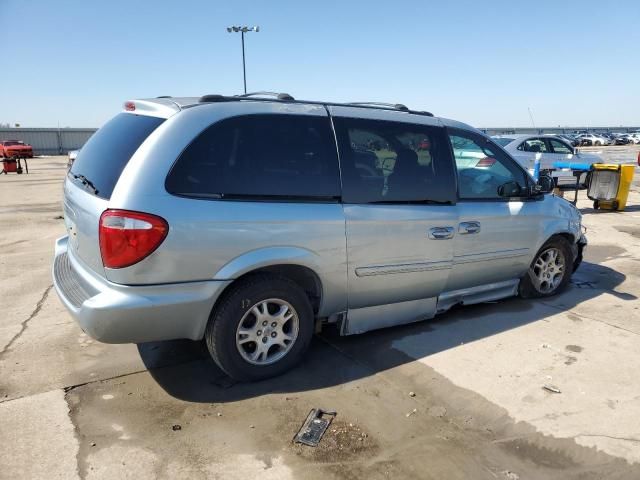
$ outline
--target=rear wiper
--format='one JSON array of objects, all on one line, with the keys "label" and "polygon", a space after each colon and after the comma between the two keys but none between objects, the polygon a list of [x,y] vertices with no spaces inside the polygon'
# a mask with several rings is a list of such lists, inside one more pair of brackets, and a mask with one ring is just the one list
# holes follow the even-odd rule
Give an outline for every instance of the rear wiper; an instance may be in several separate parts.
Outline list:
[{"label": "rear wiper", "polygon": [[90,188],[93,192],[94,194],[98,194],[98,190],[93,183],[84,176],[85,175],[79,174],[72,174],[74,179],[80,180],[83,185]]}]

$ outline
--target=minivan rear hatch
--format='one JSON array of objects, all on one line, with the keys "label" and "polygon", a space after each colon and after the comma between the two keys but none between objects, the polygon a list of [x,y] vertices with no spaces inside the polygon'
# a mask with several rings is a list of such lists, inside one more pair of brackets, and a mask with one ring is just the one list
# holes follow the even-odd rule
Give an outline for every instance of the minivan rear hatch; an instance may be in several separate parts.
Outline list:
[{"label": "minivan rear hatch", "polygon": [[80,150],[67,176],[64,188],[64,216],[69,239],[68,243],[71,255],[79,259],[98,274],[105,275],[100,252],[99,239],[99,223],[101,215],[108,207],[111,195],[122,172],[132,156],[145,140],[165,119],[159,117],[129,113],[120,113],[98,130]]}]

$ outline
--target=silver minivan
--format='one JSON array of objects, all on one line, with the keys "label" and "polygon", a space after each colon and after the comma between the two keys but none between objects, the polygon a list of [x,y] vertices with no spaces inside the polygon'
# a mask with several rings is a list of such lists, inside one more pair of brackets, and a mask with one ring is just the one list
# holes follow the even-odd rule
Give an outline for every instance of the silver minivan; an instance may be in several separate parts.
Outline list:
[{"label": "silver minivan", "polygon": [[552,185],[544,176],[539,184],[497,144],[473,127],[399,105],[297,101],[287,94],[236,96],[209,95],[199,98],[159,98],[125,102],[124,111],[105,124],[81,149],[64,182],[64,216],[68,234],[56,241],[53,279],[60,298],[85,332],[98,340],[111,343],[135,343],[173,339],[205,340],[212,357],[227,374],[238,380],[254,380],[280,374],[300,361],[315,330],[334,323],[343,336],[428,319],[458,304],[473,304],[511,296],[544,297],[562,291],[580,262],[585,243],[579,211],[568,202],[549,193]]}]

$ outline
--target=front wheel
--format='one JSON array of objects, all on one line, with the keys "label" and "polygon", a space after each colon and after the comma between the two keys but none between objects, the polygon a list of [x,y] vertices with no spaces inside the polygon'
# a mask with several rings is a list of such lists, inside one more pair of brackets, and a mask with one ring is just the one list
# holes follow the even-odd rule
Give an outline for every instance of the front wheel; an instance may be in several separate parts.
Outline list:
[{"label": "front wheel", "polygon": [[314,315],[307,296],[303,289],[291,280],[281,277],[265,274],[253,276],[241,281],[227,293],[213,312],[205,333],[206,343],[211,356],[221,369],[231,377],[240,381],[260,380],[281,374],[293,367],[299,362],[307,349],[313,334]]},{"label": "front wheel", "polygon": [[562,237],[554,237],[547,241],[539,251],[531,264],[527,273],[520,281],[519,290],[520,296],[524,298],[547,297],[554,295],[562,291],[569,283],[573,268],[573,256],[570,244],[567,240]]}]

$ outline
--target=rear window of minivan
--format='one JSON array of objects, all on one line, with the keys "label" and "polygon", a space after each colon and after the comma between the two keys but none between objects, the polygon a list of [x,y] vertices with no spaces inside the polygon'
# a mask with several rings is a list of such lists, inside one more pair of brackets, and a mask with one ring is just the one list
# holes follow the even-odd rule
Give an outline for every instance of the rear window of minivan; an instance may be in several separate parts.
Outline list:
[{"label": "rear window of minivan", "polygon": [[131,157],[144,141],[165,119],[156,117],[126,113],[121,113],[109,121],[96,132],[81,149],[70,171],[70,176],[82,182],[90,182],[95,188],[94,192],[98,197],[109,199],[122,172]]},{"label": "rear window of minivan", "polygon": [[173,167],[166,180],[166,190],[173,194],[201,198],[224,199],[261,199],[315,201],[336,201],[340,194],[339,170],[336,146],[328,117],[280,114],[257,114],[228,118],[212,125],[201,133],[185,150]]}]

